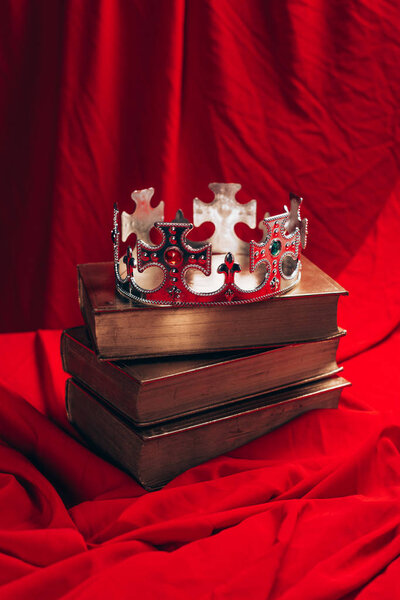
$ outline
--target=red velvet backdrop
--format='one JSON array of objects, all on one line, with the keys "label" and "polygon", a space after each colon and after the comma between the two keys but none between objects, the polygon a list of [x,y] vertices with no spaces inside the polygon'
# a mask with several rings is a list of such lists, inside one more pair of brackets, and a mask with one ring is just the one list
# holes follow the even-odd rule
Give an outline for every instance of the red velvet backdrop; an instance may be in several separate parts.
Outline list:
[{"label": "red velvet backdrop", "polygon": [[281,211],[291,189],[305,197],[303,214],[311,220],[307,255],[351,291],[341,302],[339,323],[350,331],[339,347],[352,388],[345,391],[339,411],[315,411],[243,448],[187,472],[159,492],[147,494],[128,476],[101,460],[70,437],[63,406],[64,377],[58,356],[59,332],[0,335],[0,572],[1,598],[129,598],[133,595],[158,598],[368,599],[400,597],[399,529],[400,473],[399,352],[400,278],[398,266],[400,213],[399,186],[400,7],[397,1],[268,0],[145,0],[53,1],[5,0],[0,4],[0,126],[2,278],[0,329],[5,332],[68,327],[79,323],[75,268],[77,263],[112,259],[110,235],[113,201],[131,210],[130,191],[154,185],[156,203],[164,199],[168,218],[181,206],[190,219],[192,198],[212,199],[206,185],[211,181],[242,182],[241,201],[258,198],[260,212]]},{"label": "red velvet backdrop", "polygon": [[396,2],[268,1],[170,1],[161,0],[37,2],[18,0],[0,4],[2,101],[0,107],[2,228],[5,245],[0,317],[2,331],[71,326],[80,320],[76,299],[76,263],[111,259],[110,227],[114,200],[129,207],[131,190],[155,186],[154,203],[165,200],[169,218],[182,206],[190,219],[192,198],[212,199],[207,184],[211,181],[235,181],[243,184],[242,201],[258,198],[261,216],[265,210],[281,211],[291,189],[305,197],[304,212],[311,218],[308,256],[336,277],[357,254],[396,188],[399,169],[398,117],[400,46],[396,43],[400,15]]}]

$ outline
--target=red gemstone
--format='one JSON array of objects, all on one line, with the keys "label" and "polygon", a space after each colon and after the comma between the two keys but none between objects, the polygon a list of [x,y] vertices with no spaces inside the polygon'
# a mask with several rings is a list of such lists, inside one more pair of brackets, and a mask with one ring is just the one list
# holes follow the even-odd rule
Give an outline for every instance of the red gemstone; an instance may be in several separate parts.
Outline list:
[{"label": "red gemstone", "polygon": [[167,250],[166,250],[164,254],[164,258],[166,262],[169,266],[176,266],[181,264],[183,257],[182,258],[182,253],[179,248],[176,247],[172,247]]}]

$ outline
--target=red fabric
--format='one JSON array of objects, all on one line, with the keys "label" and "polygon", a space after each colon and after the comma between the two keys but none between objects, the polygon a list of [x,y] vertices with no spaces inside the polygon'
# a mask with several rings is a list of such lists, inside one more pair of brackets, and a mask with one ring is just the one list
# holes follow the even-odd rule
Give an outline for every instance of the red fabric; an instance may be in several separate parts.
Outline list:
[{"label": "red fabric", "polygon": [[256,598],[305,600],[341,598],[392,599],[399,596],[400,411],[397,405],[400,376],[399,369],[388,370],[386,358],[399,352],[399,329],[384,341],[345,361],[346,374],[354,385],[344,392],[339,410],[314,411],[242,448],[185,472],[159,492],[147,493],[127,475],[96,456],[76,440],[64,416],[64,379],[58,352],[60,332],[44,330],[35,334],[3,334],[0,338],[0,578],[1,599],[30,598],[149,598]]},{"label": "red fabric", "polygon": [[75,264],[111,258],[110,232],[113,200],[131,212],[130,191],[152,185],[156,188],[155,203],[164,198],[169,218],[180,205],[190,219],[192,197],[211,198],[208,181],[241,181],[240,199],[258,198],[260,213],[281,211],[290,189],[305,196],[304,213],[310,220],[309,256],[351,292],[340,304],[340,324],[349,330],[338,351],[353,386],[345,391],[338,411],[315,411],[238,450],[188,471],[159,492],[146,493],[127,475],[95,456],[79,442],[65,421],[63,380],[59,354],[59,331],[2,334],[0,344],[0,598],[259,598],[273,600],[391,599],[400,597],[400,473],[399,354],[400,276],[397,264],[400,217],[399,159],[400,9],[396,1],[355,0],[343,3],[320,0],[293,1],[185,0],[31,2],[18,0],[0,4],[0,132],[2,259],[1,330],[10,332],[79,324]]},{"label": "red fabric", "polygon": [[343,3],[320,0],[292,1],[185,0],[97,0],[59,2],[6,0],[0,4],[0,189],[2,201],[2,284],[8,293],[0,296],[0,331],[19,331],[76,325],[80,319],[76,298],[76,263],[113,259],[110,235],[113,202],[132,212],[131,190],[155,186],[154,203],[165,200],[167,219],[181,206],[190,219],[192,198],[212,199],[206,184],[212,181],[231,181],[243,184],[239,200],[258,199],[260,214],[281,212],[291,190],[305,196],[304,212],[310,219],[309,257],[336,277],[358,253],[393,192],[396,196],[399,170],[399,121],[398,117],[400,46],[397,41],[400,11],[397,1],[360,0]]}]

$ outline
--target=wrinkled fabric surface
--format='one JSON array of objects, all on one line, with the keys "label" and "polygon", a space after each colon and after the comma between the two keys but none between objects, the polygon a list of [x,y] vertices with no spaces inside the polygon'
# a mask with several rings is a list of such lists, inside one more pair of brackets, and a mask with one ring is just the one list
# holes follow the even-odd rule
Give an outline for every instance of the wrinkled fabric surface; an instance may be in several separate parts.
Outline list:
[{"label": "wrinkled fabric surface", "polygon": [[[309,257],[335,277],[357,256],[363,255],[363,246],[393,194],[398,196],[399,150],[400,45],[398,39],[400,8],[397,0],[350,0],[344,3],[327,0],[187,0],[82,0],[57,1],[4,0],[0,5],[0,169],[2,282],[7,294],[0,294],[0,330],[9,332],[73,326],[81,322],[76,299],[76,264],[112,259],[110,234],[114,201],[130,213],[135,209],[129,194],[135,189],[155,187],[154,204],[164,199],[166,219],[172,219],[179,206],[191,220],[193,197],[211,201],[208,182],[241,182],[238,201],[258,200],[258,216],[281,213],[291,190],[305,198],[302,214],[310,218]],[[389,209],[387,234],[397,241]],[[389,280],[380,277],[380,289],[392,283],[394,267]]]},{"label": "wrinkled fabric surface", "polygon": [[[393,599],[400,596],[400,368],[400,275],[398,270],[400,211],[399,161],[400,7],[396,1],[293,1],[185,0],[32,2],[20,0],[0,4],[0,111],[2,284],[0,327],[0,359],[0,599],[199,598],[248,598],[275,600]],[[242,448],[185,472],[158,492],[146,493],[133,479],[86,448],[67,424],[64,406],[64,381],[59,354],[60,328],[80,324],[75,271],[76,263],[111,259],[110,231],[113,201],[132,213],[131,190],[155,186],[154,203],[165,200],[167,219],[181,206],[190,219],[192,197],[210,200],[208,181],[241,181],[239,200],[259,199],[259,219],[266,211],[281,212],[291,189],[305,197],[303,213],[310,221],[310,237],[306,254],[351,292],[339,302],[339,324],[349,332],[339,345],[339,358],[353,387],[344,390],[338,410],[313,411]]]},{"label": "wrinkled fabric surface", "polygon": [[[400,373],[392,360],[399,352],[400,328],[356,352],[349,333],[346,351],[350,356],[344,362],[345,374],[354,385],[344,391],[339,409],[312,411],[246,446],[187,471],[158,492],[148,493],[126,474],[100,458],[83,445],[67,424],[64,409],[64,375],[59,358],[60,331],[0,335],[0,597],[5,599],[26,598],[200,598],[337,599],[341,598],[394,599],[400,594],[400,418],[399,405]],[[348,298],[347,306],[355,305],[357,298]]]}]

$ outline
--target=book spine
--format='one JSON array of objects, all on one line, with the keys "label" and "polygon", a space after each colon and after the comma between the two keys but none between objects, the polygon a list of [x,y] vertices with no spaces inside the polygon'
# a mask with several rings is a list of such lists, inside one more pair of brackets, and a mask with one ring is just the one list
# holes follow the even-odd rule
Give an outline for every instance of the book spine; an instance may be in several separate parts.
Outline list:
[{"label": "book spine", "polygon": [[97,332],[96,321],[94,311],[92,305],[79,269],[79,264],[78,267],[78,294],[79,304],[82,316],[87,327],[90,336],[97,353],[98,351],[98,347]]},{"label": "book spine", "polygon": [[72,379],[66,381],[66,403],[68,420],[84,438],[96,446],[98,453],[118,463],[139,480],[143,442],[135,432],[134,428],[129,428],[116,416],[105,408],[98,399]]},{"label": "book spine", "polygon": [[60,352],[63,370],[68,373],[68,361],[66,355],[66,332],[65,329],[62,333],[60,341]]},{"label": "book spine", "polygon": [[140,384],[121,369],[116,364],[105,362],[99,363],[95,352],[79,342],[64,332],[62,338],[62,359],[64,370],[92,391],[97,394],[134,421],[140,420],[137,410],[137,401],[140,390]]}]

